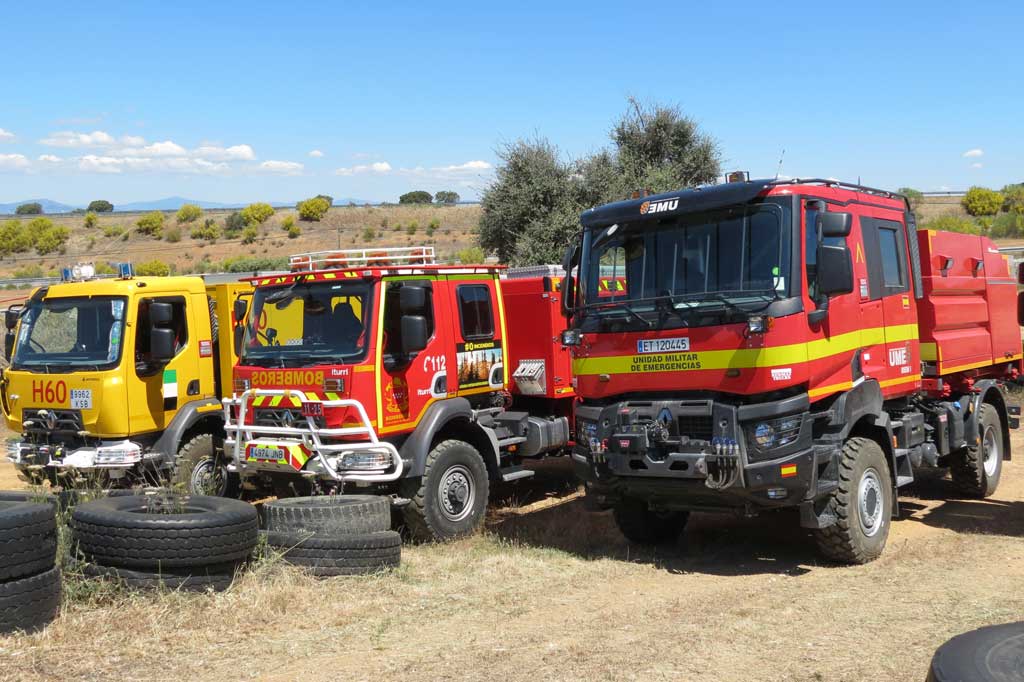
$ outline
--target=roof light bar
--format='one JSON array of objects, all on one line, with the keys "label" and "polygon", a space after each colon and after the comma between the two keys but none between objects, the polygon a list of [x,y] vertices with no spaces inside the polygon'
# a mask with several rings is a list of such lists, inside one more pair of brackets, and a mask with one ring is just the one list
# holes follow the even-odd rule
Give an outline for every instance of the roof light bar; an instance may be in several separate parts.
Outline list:
[{"label": "roof light bar", "polygon": [[319,251],[292,255],[289,260],[290,271],[294,272],[365,267],[384,267],[400,265],[432,265],[436,263],[435,249],[431,246],[417,246],[413,247],[385,247],[370,249],[362,249]]}]

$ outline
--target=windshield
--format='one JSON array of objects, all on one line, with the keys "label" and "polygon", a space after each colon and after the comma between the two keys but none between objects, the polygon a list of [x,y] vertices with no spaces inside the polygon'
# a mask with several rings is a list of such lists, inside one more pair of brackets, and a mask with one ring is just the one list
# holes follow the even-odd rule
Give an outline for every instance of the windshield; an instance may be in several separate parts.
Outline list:
[{"label": "windshield", "polygon": [[669,313],[675,318],[689,324],[688,315],[716,310],[733,313],[752,312],[778,299],[790,296],[791,228],[788,205],[767,202],[723,209],[708,213],[694,214],[609,227],[586,234],[583,251],[587,254],[582,264],[581,303],[584,317],[612,315],[630,317],[640,324],[646,320],[642,313]]},{"label": "windshield", "polygon": [[297,283],[279,287],[260,287],[254,295],[241,353],[241,364],[270,367],[303,366],[318,364],[350,364],[364,357],[368,340],[367,326],[370,286],[366,283],[321,282]]},{"label": "windshield", "polygon": [[99,370],[113,368],[119,363],[123,344],[126,301],[125,297],[94,296],[88,297],[50,298],[30,302],[22,316],[12,365],[13,369],[37,369],[41,371],[58,372],[79,369]]}]

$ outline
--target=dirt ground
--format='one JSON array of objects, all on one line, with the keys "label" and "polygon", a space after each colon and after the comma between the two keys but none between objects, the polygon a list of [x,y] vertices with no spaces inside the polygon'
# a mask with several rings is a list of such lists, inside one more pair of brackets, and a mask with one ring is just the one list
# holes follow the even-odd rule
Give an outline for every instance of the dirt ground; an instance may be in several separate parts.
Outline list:
[{"label": "dirt ground", "polygon": [[[405,548],[402,567],[393,573],[363,578],[318,581],[269,561],[258,565],[225,594],[192,596],[172,593],[136,596],[101,591],[68,595],[62,617],[43,634],[0,638],[1,680],[404,680],[456,679],[497,680],[923,680],[935,648],[955,634],[984,625],[1024,619],[1024,470],[1024,464],[1007,463],[997,495],[986,501],[951,499],[950,483],[935,475],[919,482],[901,498],[902,518],[894,523],[884,557],[864,567],[837,567],[822,562],[792,512],[751,519],[697,515],[677,547],[641,552],[624,544],[607,513],[585,512],[564,459],[538,464],[536,479],[496,491],[486,533],[459,543]],[[17,485],[8,464],[1,464],[0,488]],[[1024,454],[1024,434],[1016,433],[1014,451]]]}]

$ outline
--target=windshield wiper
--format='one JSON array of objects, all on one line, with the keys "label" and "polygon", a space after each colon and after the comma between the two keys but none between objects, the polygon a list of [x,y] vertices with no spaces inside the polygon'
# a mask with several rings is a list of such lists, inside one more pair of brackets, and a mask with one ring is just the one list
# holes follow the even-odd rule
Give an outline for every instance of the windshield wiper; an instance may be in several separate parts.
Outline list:
[{"label": "windshield wiper", "polygon": [[[647,328],[651,328],[653,323],[642,316],[626,302],[622,301],[614,302],[591,304],[594,306],[600,306],[599,310],[607,310],[620,309],[627,313],[628,316],[636,320],[642,324]],[[599,315],[599,319],[609,319]]]}]

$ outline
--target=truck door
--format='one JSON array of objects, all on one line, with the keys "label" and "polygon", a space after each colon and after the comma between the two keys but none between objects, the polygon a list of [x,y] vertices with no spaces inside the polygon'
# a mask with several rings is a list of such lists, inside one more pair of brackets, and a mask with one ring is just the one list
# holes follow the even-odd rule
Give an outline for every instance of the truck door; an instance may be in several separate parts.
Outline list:
[{"label": "truck door", "polygon": [[456,329],[455,350],[457,357],[457,389],[460,396],[493,392],[504,388],[506,381],[506,358],[503,346],[504,319],[495,279],[462,280],[452,277],[449,282],[454,294],[452,300],[455,307],[451,319],[459,321]]},{"label": "truck door", "polygon": [[[389,433],[413,429],[425,409],[435,400],[446,397],[451,376],[448,369],[454,361],[450,325],[435,323],[441,318],[436,312],[439,305],[443,305],[444,283],[428,278],[397,278],[384,278],[381,284],[383,305],[380,313],[382,333],[379,341],[378,370],[380,378],[377,399],[378,432]],[[406,286],[418,286],[426,289],[426,302],[423,310],[406,312],[426,317],[429,338],[426,349],[408,356],[402,353],[401,319],[403,314],[400,303],[401,289]]]},{"label": "truck door", "polygon": [[906,228],[902,220],[861,216],[861,229],[866,258],[868,286],[871,302],[880,306],[883,329],[882,340],[884,347],[879,349],[878,357],[871,357],[872,375],[880,381],[884,393],[905,390],[907,384],[920,380],[919,349],[916,308],[912,299],[911,272]]},{"label": "truck door", "polygon": [[[128,399],[129,425],[132,434],[147,433],[165,429],[177,413],[179,408],[200,394],[198,341],[191,332],[196,328],[194,307],[187,304],[189,298],[184,294],[166,294],[137,298],[135,302],[134,322],[130,333],[134,335],[134,368],[129,364],[126,379]],[[176,335],[175,356],[166,364],[154,362],[150,354],[150,331],[149,307],[154,302],[164,302],[171,304],[172,314],[171,327]]]}]

